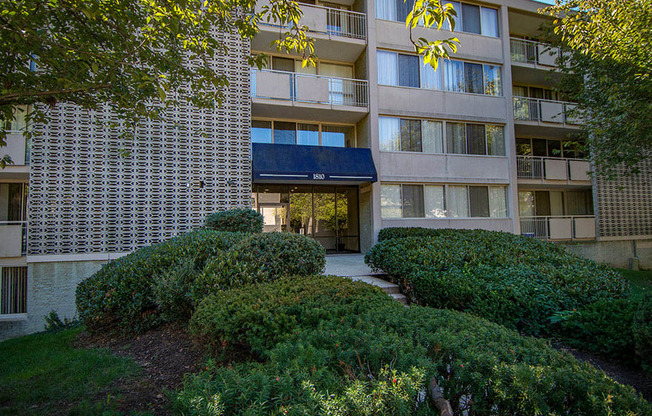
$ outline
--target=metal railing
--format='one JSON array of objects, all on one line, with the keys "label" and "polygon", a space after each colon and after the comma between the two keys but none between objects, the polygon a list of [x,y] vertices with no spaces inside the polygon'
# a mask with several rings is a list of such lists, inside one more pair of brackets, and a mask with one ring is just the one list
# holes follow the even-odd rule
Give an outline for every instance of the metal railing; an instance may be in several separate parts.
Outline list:
[{"label": "metal railing", "polygon": [[569,216],[565,215],[563,216],[538,216],[520,217],[521,235],[548,240],[588,240],[596,238],[595,225],[595,215],[577,215]]},{"label": "metal railing", "polygon": [[570,102],[523,97],[513,97],[514,119],[519,120],[532,121],[561,124],[570,124],[574,125],[581,124],[581,117],[574,114],[576,104]]},{"label": "metal railing", "polygon": [[[327,31],[329,35],[366,40],[366,14],[344,10],[325,7],[327,14]],[[309,6],[312,7],[319,7],[317,6]]]},{"label": "metal railing", "polygon": [[516,62],[553,67],[557,65],[557,57],[559,56],[560,52],[559,48],[553,47],[549,44],[528,40],[516,38],[510,38],[510,44],[511,58],[512,62]]},{"label": "metal railing", "polygon": [[[301,4],[300,7],[303,14],[300,24],[308,26],[309,32],[326,34],[332,36],[366,40],[367,35],[366,30],[366,14],[357,12],[321,6]],[[280,25],[262,20],[260,25],[279,27]],[[256,10],[260,10],[265,3],[263,0],[258,2]]]},{"label": "metal railing", "polygon": [[[268,98],[310,103],[327,104],[334,106],[368,107],[368,81],[352,79],[270,70],[260,70],[255,69],[252,71],[251,90],[252,98]],[[269,77],[258,85],[259,78],[263,75]]]},{"label": "metal railing", "polygon": [[590,170],[587,160],[582,159],[554,157],[544,157],[517,155],[517,178],[522,179],[535,179],[568,180],[572,181],[576,180],[583,181],[589,180],[588,177],[580,176],[580,169],[584,167],[580,164],[586,165],[586,171]]},{"label": "metal railing", "polygon": [[0,316],[22,314],[26,314],[27,294],[27,267],[22,266],[20,267],[0,267]]}]

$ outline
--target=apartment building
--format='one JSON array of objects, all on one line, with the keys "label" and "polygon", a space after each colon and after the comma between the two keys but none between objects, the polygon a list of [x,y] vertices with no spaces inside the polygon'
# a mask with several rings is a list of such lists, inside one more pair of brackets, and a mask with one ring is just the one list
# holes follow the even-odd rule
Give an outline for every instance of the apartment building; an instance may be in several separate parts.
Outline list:
[{"label": "apartment building", "polygon": [[[436,71],[420,63],[403,22],[411,7],[401,0],[335,0],[302,2],[303,24],[309,25],[319,59],[315,67],[302,67],[299,57],[280,54],[269,46],[283,29],[266,23],[250,45],[229,37],[231,54],[215,60],[216,69],[227,72],[231,83],[222,108],[212,113],[187,107],[173,108],[163,122],[145,122],[136,133],[137,140],[126,144],[106,126],[115,118],[110,112],[87,113],[71,106],[57,106],[49,126],[35,126],[31,143],[24,141],[20,119],[10,127],[8,152],[16,163],[0,172],[0,338],[41,330],[45,313],[56,309],[61,316],[74,317],[74,288],[110,259],[199,226],[207,212],[248,205],[264,214],[265,230],[301,233],[319,241],[329,253],[363,253],[374,244],[379,229],[395,226],[500,230],[555,241],[587,257],[626,267],[631,258],[639,258],[642,267],[652,267],[652,168],[645,164],[642,176],[609,182],[589,175],[590,166],[584,156],[568,145],[582,122],[567,111],[574,107],[555,91],[554,65],[557,51],[537,41],[541,3],[528,0],[472,1],[451,2],[459,15],[454,33],[416,27],[415,35],[432,39],[458,36],[462,46],[451,60],[442,61]],[[250,69],[244,57],[249,50],[270,55],[265,69]],[[118,156],[128,144],[128,156]]]}]

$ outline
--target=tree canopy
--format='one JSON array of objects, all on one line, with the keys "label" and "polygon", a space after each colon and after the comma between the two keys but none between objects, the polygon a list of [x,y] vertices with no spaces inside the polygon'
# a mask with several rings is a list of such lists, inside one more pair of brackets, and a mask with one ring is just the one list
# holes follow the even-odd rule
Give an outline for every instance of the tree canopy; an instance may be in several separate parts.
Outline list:
[{"label": "tree canopy", "polygon": [[[228,51],[222,34],[236,34],[243,39],[251,39],[259,32],[259,23],[270,22],[279,27],[279,37],[273,44],[278,50],[301,55],[305,65],[315,64],[316,52],[307,27],[301,24],[302,12],[298,3],[292,0],[265,0],[265,5],[255,8],[257,0],[14,0],[0,2],[0,126],[14,118],[16,109],[33,108],[27,119],[46,121],[46,107],[63,102],[77,104],[89,110],[108,104],[124,123],[125,132],[142,118],[155,117],[166,107],[181,101],[190,102],[201,108],[219,105],[222,91],[228,84],[226,77],[212,69],[211,59]],[[452,22],[455,13],[450,6],[442,6],[438,0],[418,0],[407,23],[413,27],[419,19],[428,26],[440,27],[447,20]],[[425,39],[414,40],[415,48],[434,66],[438,57],[448,56],[448,49],[454,49],[455,39],[429,42]],[[250,56],[251,65],[262,65],[264,56]],[[0,127],[0,145],[5,145],[6,133]]]},{"label": "tree canopy", "polygon": [[555,5],[544,10],[555,18],[554,31],[561,47],[570,53],[562,59],[560,70],[563,74],[562,88],[570,93],[569,98],[577,103],[585,122],[585,132],[596,172],[613,178],[624,167],[625,173],[638,173],[641,162],[649,159],[652,155],[652,0],[558,0]]}]

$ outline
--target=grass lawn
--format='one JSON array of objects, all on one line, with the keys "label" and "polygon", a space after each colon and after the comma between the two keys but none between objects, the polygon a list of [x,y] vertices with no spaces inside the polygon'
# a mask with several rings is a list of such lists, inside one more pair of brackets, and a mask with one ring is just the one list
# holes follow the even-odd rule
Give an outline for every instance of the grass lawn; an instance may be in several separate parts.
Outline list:
[{"label": "grass lawn", "polygon": [[652,270],[642,270],[636,271],[625,269],[616,269],[632,284],[632,291],[634,296],[652,295]]},{"label": "grass lawn", "polygon": [[[111,410],[112,394],[110,384],[119,378],[137,374],[140,370],[136,363],[129,359],[116,357],[107,351],[99,350],[74,349],[71,345],[77,334],[84,329],[80,327],[55,333],[42,333],[9,340],[0,343],[0,415],[113,415],[120,414]],[[104,396],[98,397],[101,391]]]}]

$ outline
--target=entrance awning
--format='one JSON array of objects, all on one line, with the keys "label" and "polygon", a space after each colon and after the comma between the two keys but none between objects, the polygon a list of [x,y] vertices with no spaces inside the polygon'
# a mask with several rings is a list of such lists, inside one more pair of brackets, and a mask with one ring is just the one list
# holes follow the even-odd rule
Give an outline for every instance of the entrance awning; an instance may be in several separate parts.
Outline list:
[{"label": "entrance awning", "polygon": [[377,181],[377,174],[370,149],[295,145],[269,144],[254,143],[252,147],[253,159],[253,182],[265,182],[306,183],[325,182],[360,183]]}]

